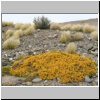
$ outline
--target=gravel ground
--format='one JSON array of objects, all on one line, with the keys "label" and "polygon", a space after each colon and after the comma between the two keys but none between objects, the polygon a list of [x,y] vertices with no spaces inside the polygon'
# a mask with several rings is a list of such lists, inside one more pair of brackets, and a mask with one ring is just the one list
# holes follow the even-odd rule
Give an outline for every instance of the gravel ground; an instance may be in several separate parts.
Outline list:
[{"label": "gravel ground", "polygon": [[[3,50],[2,48],[2,67],[11,65],[14,61],[22,56],[29,55],[34,55],[46,52],[50,50],[57,50],[64,51],[68,43],[64,44],[60,43],[59,40],[61,32],[62,31],[56,30],[38,30],[31,35],[21,37],[20,42],[21,40],[21,45],[17,48],[13,50]],[[23,85],[30,86],[97,86],[98,84],[98,75],[96,75],[91,79],[88,77],[84,82],[74,83],[60,84],[58,80],[42,80],[38,78],[37,77],[36,82],[32,81],[33,82],[27,82],[22,78],[15,77],[11,76],[2,76],[2,85],[10,85],[25,86]],[[78,41],[74,41],[77,45],[78,49],[77,52],[86,56],[90,57],[96,61],[98,64],[98,42],[91,39],[89,35],[84,33],[84,38],[82,40]],[[2,30],[2,44],[4,41],[4,32],[8,29],[12,29],[8,27],[3,27]],[[94,19],[95,23],[93,23],[97,26],[96,22]],[[74,31],[73,33],[75,33]],[[13,27],[12,28],[13,30]]]}]

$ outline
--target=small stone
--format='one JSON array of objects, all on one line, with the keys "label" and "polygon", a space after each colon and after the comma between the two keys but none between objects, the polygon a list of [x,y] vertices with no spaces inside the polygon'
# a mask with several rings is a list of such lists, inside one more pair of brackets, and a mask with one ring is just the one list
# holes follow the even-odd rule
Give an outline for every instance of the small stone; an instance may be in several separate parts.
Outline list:
[{"label": "small stone", "polygon": [[2,61],[2,66],[7,66],[8,64],[8,62],[6,61]]},{"label": "small stone", "polygon": [[30,48],[33,46],[29,45],[29,49]]},{"label": "small stone", "polygon": [[23,85],[32,86],[32,82],[25,82],[23,83],[21,84]]},{"label": "small stone", "polygon": [[94,82],[98,83],[98,78],[96,78],[95,80],[94,78]]},{"label": "small stone", "polygon": [[13,61],[13,58],[9,58],[9,61]]},{"label": "small stone", "polygon": [[39,82],[40,82],[43,80],[39,78],[36,78],[31,81],[36,83]]},{"label": "small stone", "polygon": [[85,78],[85,82],[90,83],[94,80],[92,79],[90,79],[87,75]]},{"label": "small stone", "polygon": [[9,55],[5,54],[3,55],[7,57]]},{"label": "small stone", "polygon": [[36,53],[38,52],[33,52],[34,55],[38,54]]},{"label": "small stone", "polygon": [[57,38],[59,36],[56,34],[52,35],[49,35],[48,38]]},{"label": "small stone", "polygon": [[28,54],[31,55],[34,53],[32,51],[28,51]]},{"label": "small stone", "polygon": [[47,83],[48,81],[49,80],[45,80],[44,83]]}]

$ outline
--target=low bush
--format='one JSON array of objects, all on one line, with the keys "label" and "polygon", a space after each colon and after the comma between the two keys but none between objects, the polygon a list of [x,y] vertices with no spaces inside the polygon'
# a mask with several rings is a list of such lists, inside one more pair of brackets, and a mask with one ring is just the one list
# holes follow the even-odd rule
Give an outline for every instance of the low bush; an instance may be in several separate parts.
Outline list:
[{"label": "low bush", "polygon": [[65,53],[58,51],[52,51],[37,55],[32,55],[22,59],[15,62],[14,63],[11,68],[10,71],[10,75],[18,76],[27,78],[27,80],[32,81],[32,79],[36,76],[40,77],[43,80],[48,80],[59,79],[60,83],[78,82],[84,81],[86,75],[87,76],[92,76],[96,74],[97,72],[97,65],[92,59],[85,57],[80,56],[82,55],[76,54],[71,54]]},{"label": "low bush", "polygon": [[49,29],[50,27],[50,20],[47,20],[49,19],[43,16],[42,17],[34,18],[33,24],[34,23],[35,24],[35,28],[38,29]]}]

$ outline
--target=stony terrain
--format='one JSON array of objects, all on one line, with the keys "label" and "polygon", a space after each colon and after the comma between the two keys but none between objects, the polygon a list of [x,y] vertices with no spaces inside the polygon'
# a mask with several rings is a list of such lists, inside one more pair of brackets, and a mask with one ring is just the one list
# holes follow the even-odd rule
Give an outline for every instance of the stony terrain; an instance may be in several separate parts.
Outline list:
[{"label": "stony terrain", "polygon": [[[11,50],[3,50],[2,48],[2,67],[5,66],[10,66],[16,59],[20,59],[23,56],[30,55],[34,55],[46,52],[52,50],[57,50],[64,51],[68,43],[64,44],[60,43],[59,40],[61,33],[61,31],[57,30],[39,30],[39,29],[31,35],[21,37],[21,44],[18,48]],[[61,84],[56,80],[46,80],[44,81],[39,78],[33,79],[32,82],[26,82],[24,78],[21,78],[13,76],[2,76],[2,85],[9,85],[26,86],[97,86],[98,84],[98,74],[92,78],[86,77],[85,81],[83,82],[77,83],[73,83]],[[77,52],[83,55],[90,57],[96,61],[98,64],[98,41],[92,40],[89,36],[89,34],[84,34],[84,38],[83,39],[79,41],[75,41],[76,45],[77,43],[78,48]],[[83,23],[85,22],[93,24],[97,26],[98,26],[97,19],[90,19],[92,20],[85,21],[71,22],[74,23]],[[8,29],[12,28],[14,27],[2,27],[2,44],[4,41],[4,32]],[[74,34],[74,32],[71,33]]]}]

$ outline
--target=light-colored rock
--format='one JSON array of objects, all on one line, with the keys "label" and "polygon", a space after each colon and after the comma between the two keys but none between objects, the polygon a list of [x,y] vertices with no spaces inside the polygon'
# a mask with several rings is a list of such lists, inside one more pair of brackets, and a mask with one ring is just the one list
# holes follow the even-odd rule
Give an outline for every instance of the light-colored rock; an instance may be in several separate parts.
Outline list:
[{"label": "light-colored rock", "polygon": [[35,78],[31,81],[36,83],[38,82],[41,82],[43,80],[40,78]]},{"label": "light-colored rock", "polygon": [[9,61],[13,61],[13,58],[9,58]]},{"label": "light-colored rock", "polygon": [[94,80],[92,79],[90,79],[87,75],[85,78],[85,82],[90,83]]},{"label": "light-colored rock", "polygon": [[21,84],[23,85],[32,86],[32,82],[25,82],[23,83]]},{"label": "light-colored rock", "polygon": [[2,79],[2,85],[16,85],[22,82],[23,80],[24,82],[24,78],[14,77],[16,76],[3,76]]}]

